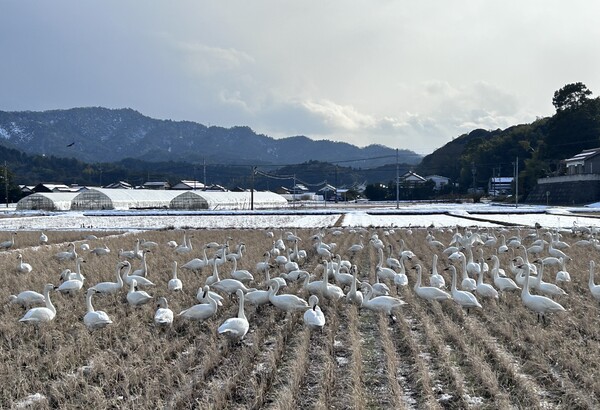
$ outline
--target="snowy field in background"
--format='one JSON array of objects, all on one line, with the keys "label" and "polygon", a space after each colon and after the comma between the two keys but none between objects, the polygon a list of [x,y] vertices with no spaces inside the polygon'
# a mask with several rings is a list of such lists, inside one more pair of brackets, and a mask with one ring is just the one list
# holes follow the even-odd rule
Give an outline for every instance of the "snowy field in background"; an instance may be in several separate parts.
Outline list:
[{"label": "snowy field in background", "polygon": [[[143,230],[169,228],[195,228],[216,229],[227,228],[250,229],[305,228],[331,227],[337,224],[344,227],[426,227],[432,225],[437,227],[462,226],[494,227],[513,224],[531,227],[538,223],[543,227],[568,229],[574,225],[585,226],[600,226],[600,208],[595,207],[577,208],[564,208],[536,206],[525,206],[515,207],[484,204],[403,204],[398,208],[389,204],[385,206],[377,206],[358,208],[330,207],[317,209],[309,208],[291,208],[287,211],[214,211],[194,212],[156,211],[59,212],[51,213],[17,212],[13,210],[4,210],[4,217],[0,217],[0,231],[21,230],[71,230],[84,229],[107,230]],[[589,212],[592,216],[581,216],[581,212]]]}]

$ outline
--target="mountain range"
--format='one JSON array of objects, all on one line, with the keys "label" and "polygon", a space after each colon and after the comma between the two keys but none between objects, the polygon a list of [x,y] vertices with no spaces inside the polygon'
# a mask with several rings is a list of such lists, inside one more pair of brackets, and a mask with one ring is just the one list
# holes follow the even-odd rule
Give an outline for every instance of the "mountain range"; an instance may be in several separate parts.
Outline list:
[{"label": "mountain range", "polygon": [[[31,111],[12,112],[0,111],[0,144],[28,154],[72,158],[89,163],[107,163],[130,159],[152,162],[165,161],[176,161],[194,163],[249,165],[261,165],[276,164],[280,165],[297,164],[312,160],[327,162],[343,161],[345,166],[360,168],[371,168],[396,162],[396,150],[382,145],[370,145],[363,148],[346,143],[326,140],[313,140],[301,135],[278,139],[255,133],[250,127],[240,126],[229,128],[214,126],[209,127],[195,122],[152,119],[132,109],[110,109],[99,107],[88,107],[37,112]],[[418,164],[423,157],[409,150],[398,150],[399,163]]]}]

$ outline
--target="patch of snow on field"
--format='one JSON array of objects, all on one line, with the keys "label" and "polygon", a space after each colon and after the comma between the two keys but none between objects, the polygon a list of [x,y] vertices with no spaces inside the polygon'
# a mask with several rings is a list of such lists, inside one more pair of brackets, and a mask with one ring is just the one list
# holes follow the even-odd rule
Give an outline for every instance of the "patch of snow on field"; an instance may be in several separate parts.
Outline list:
[{"label": "patch of snow on field", "polygon": [[0,230],[72,230],[85,229],[130,231],[172,228],[226,229],[230,228],[247,229],[311,228],[332,227],[343,216],[343,227],[426,227],[430,226],[441,227],[467,226],[496,227],[506,224],[514,224],[533,227],[537,223],[548,228],[571,228],[574,222],[580,226],[600,226],[600,218],[579,216],[571,212],[591,212],[590,208],[554,208],[526,206],[517,208],[505,206],[477,204],[424,204],[406,205],[400,208],[340,209],[320,209],[284,212],[263,210],[257,211],[218,211],[196,212],[170,211],[105,211],[73,212],[18,212],[10,209],[4,213],[6,217],[0,218]]},{"label": "patch of snow on field", "polygon": [[46,400],[45,396],[39,393],[35,393],[26,397],[26,398],[19,402],[15,404],[15,408],[27,408],[32,406],[35,404]]}]

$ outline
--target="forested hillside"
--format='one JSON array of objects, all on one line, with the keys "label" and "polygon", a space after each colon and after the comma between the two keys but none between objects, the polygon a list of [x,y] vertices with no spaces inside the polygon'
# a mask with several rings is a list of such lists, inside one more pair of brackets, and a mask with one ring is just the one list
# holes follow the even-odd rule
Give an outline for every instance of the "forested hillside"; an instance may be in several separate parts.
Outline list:
[{"label": "forested hillside", "polygon": [[561,174],[561,161],[583,150],[600,146],[600,98],[589,98],[591,93],[583,83],[569,84],[555,92],[553,103],[557,111],[553,116],[539,119],[530,124],[515,125],[504,130],[475,130],[459,137],[424,158],[416,170],[423,175],[434,174],[444,175],[459,183],[463,190],[473,186],[484,187],[491,176],[514,176],[517,158],[520,184],[519,191],[525,195],[535,185],[538,178]]}]

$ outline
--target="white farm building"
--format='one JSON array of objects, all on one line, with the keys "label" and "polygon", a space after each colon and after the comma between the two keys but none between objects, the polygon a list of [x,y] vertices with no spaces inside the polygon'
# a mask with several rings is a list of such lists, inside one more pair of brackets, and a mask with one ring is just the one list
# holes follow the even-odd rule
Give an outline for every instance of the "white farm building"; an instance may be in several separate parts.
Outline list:
[{"label": "white farm building", "polygon": [[148,209],[197,210],[250,210],[253,203],[254,209],[278,208],[287,207],[288,203],[284,196],[271,192],[247,192],[193,191],[167,190],[90,188],[92,189],[77,193],[39,193],[30,195],[20,200],[17,205],[17,210],[44,210],[55,211],[78,210],[115,210]]}]

